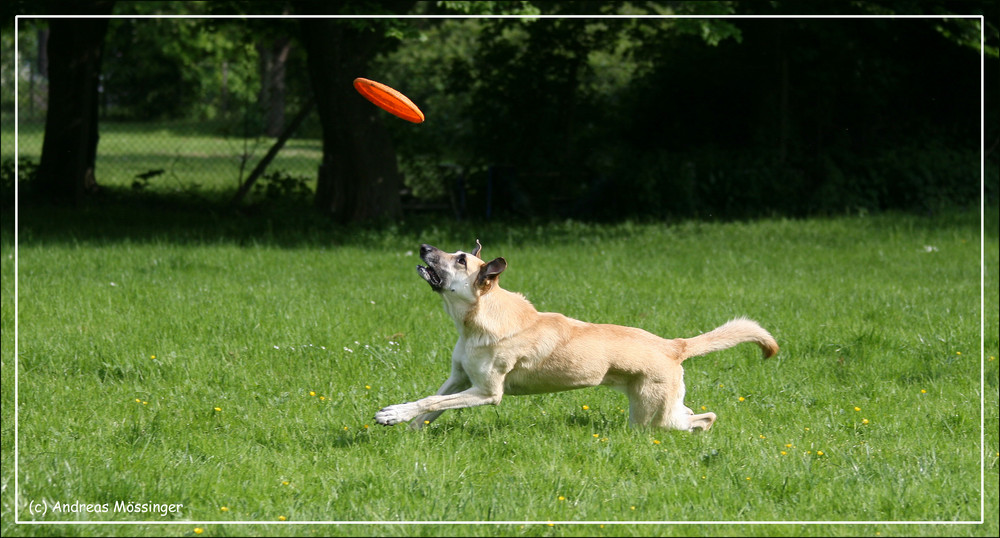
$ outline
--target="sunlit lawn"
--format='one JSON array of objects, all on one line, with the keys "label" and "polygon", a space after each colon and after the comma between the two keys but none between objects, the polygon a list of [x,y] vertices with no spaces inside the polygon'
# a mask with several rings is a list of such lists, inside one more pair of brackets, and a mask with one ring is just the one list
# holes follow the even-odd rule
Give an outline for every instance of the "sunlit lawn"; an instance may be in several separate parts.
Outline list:
[{"label": "sunlit lawn", "polygon": [[[980,356],[980,235],[978,215],[848,217],[797,221],[595,225],[572,222],[531,225],[412,222],[392,229],[334,228],[310,221],[269,230],[254,220],[218,225],[217,216],[152,208],[142,218],[161,220],[158,226],[25,210],[19,261],[19,519],[181,522],[178,526],[13,525],[13,237],[8,226],[3,229],[3,535],[191,535],[197,526],[205,535],[579,535],[995,535],[997,530],[997,244],[995,211],[986,237],[985,356]],[[775,334],[783,351],[766,362],[750,345],[686,361],[687,404],[719,414],[715,427],[703,436],[627,428],[624,396],[602,388],[506,399],[498,406],[448,412],[424,432],[376,426],[371,417],[381,407],[430,395],[446,377],[455,331],[436,297],[413,271],[421,241],[450,250],[470,248],[479,237],[485,256],[506,256],[505,288],[522,292],[540,308],[587,320],[638,326],[668,337],[695,335],[740,314],[754,317]],[[30,514],[27,502],[178,503],[184,509],[166,517],[117,512]],[[498,521],[498,525],[223,526],[215,521],[285,521]],[[853,525],[624,524],[697,521],[712,522],[873,522]],[[890,524],[889,522],[977,521],[985,498],[987,525]],[[981,404],[985,409],[985,446],[980,444]]]}]

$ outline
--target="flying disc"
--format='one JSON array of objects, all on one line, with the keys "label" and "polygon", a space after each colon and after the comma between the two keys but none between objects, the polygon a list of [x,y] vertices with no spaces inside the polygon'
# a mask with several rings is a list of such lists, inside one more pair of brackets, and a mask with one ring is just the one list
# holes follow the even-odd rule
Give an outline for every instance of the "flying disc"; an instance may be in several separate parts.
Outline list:
[{"label": "flying disc", "polygon": [[363,96],[377,106],[398,117],[414,123],[420,123],[424,121],[424,114],[413,102],[400,92],[384,84],[364,78],[356,78],[353,83],[356,90]]}]

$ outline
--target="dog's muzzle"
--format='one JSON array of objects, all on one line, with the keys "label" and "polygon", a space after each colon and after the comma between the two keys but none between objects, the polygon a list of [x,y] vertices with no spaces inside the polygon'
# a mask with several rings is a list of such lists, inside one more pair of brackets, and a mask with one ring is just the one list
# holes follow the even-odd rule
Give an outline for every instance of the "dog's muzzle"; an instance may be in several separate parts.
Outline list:
[{"label": "dog's muzzle", "polygon": [[433,265],[436,260],[435,254],[438,249],[429,245],[423,244],[420,249],[420,257],[428,266],[417,266],[417,273],[436,291],[442,290],[443,280],[439,274],[433,269]]},{"label": "dog's muzzle", "polygon": [[418,264],[417,269],[418,274],[429,283],[432,288],[436,291],[439,291],[442,287],[442,280],[438,274],[430,267],[420,266]]}]

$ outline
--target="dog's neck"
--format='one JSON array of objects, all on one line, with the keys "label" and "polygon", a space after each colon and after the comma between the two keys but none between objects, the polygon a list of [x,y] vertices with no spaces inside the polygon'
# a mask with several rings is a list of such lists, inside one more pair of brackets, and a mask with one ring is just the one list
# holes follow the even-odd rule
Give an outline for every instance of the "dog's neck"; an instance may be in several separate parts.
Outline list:
[{"label": "dog's neck", "polygon": [[497,342],[518,332],[524,324],[525,320],[536,314],[537,310],[522,294],[505,290],[495,283],[489,290],[481,295],[475,303],[450,300],[445,296],[444,304],[446,312],[451,316],[460,335],[470,338],[484,339],[489,343]]}]

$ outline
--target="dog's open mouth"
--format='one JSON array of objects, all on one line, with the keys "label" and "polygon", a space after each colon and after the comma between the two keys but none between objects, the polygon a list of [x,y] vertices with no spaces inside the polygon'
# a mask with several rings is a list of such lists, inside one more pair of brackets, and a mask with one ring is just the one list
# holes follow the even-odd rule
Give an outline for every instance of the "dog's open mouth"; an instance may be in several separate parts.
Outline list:
[{"label": "dog's open mouth", "polygon": [[429,266],[426,267],[417,265],[417,270],[418,274],[429,283],[432,288],[436,291],[441,290],[442,278]]}]

